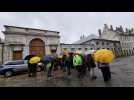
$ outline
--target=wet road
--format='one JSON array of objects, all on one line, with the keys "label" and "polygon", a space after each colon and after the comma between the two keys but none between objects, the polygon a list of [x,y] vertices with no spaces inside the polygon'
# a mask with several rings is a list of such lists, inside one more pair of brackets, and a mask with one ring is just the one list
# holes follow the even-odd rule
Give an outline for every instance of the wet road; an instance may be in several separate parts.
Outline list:
[{"label": "wet road", "polygon": [[71,76],[69,78],[66,74],[66,72],[58,71],[59,72],[55,73],[55,77],[49,80],[47,80],[46,73],[42,72],[37,73],[37,76],[35,77],[28,77],[28,75],[26,74],[17,75],[9,78],[4,78],[2,75],[0,78],[0,87],[35,87],[133,87],[134,85],[134,56],[130,56],[130,57],[121,58],[117,59],[112,63],[111,64],[112,80],[108,83],[104,83],[100,70],[96,68],[96,72],[97,78],[96,80],[91,80],[90,77],[89,72],[86,77],[82,79],[78,79],[77,77],[77,73],[74,69]]}]

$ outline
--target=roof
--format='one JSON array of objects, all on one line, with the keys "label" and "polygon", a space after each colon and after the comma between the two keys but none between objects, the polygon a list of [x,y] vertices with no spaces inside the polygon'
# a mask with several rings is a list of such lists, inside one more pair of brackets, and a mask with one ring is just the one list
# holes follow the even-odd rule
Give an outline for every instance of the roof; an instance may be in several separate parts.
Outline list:
[{"label": "roof", "polygon": [[60,45],[90,45],[88,44],[68,44],[60,43]]},{"label": "roof", "polygon": [[[113,40],[101,39],[94,39],[94,38],[88,41],[97,40],[102,41],[115,42],[121,42],[119,41]],[[87,42],[87,41],[86,40],[86,42]]]},{"label": "roof", "polygon": [[92,34],[88,36],[75,42],[72,44],[82,44],[82,43],[90,40],[94,38],[98,39],[98,36]]},{"label": "roof", "polygon": [[11,27],[15,28],[28,29],[41,31],[44,31],[55,32],[59,34],[61,32],[55,31],[53,31],[40,29],[33,28],[23,27],[14,26],[4,25],[4,27]]}]

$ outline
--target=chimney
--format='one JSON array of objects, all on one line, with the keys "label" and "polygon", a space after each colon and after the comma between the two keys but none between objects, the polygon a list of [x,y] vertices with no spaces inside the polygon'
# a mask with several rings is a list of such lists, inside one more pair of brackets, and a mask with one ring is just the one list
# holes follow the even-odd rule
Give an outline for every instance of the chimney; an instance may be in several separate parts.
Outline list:
[{"label": "chimney", "polygon": [[104,24],[104,28],[107,29],[108,29],[108,25],[106,24]]},{"label": "chimney", "polygon": [[128,33],[128,29],[126,27],[126,33]]},{"label": "chimney", "polygon": [[100,39],[102,34],[101,32],[101,29],[98,30],[99,36]]},{"label": "chimney", "polygon": [[118,31],[118,27],[116,27],[116,31]]},{"label": "chimney", "polygon": [[113,27],[114,26],[110,25],[110,30],[113,31]]},{"label": "chimney", "polygon": [[123,31],[124,33],[123,28],[120,24],[120,30],[122,33]]}]

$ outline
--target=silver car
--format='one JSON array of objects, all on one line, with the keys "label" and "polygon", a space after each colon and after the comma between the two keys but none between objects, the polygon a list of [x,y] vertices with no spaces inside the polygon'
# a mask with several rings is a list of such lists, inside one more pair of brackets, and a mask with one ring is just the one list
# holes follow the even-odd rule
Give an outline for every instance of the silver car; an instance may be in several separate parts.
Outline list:
[{"label": "silver car", "polygon": [[18,72],[28,71],[28,65],[26,60],[18,60],[14,61],[9,61],[2,65],[1,65],[0,69],[0,73],[1,75],[5,75],[7,77],[12,76],[12,75],[17,73]]}]

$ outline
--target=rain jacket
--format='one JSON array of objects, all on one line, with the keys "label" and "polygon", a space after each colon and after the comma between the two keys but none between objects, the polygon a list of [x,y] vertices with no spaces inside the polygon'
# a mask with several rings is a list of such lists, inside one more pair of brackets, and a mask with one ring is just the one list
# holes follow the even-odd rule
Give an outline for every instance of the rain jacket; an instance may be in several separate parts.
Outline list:
[{"label": "rain jacket", "polygon": [[79,55],[74,55],[73,60],[73,65],[76,66],[82,65],[82,57]]}]

